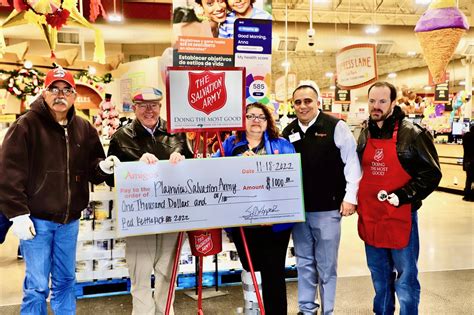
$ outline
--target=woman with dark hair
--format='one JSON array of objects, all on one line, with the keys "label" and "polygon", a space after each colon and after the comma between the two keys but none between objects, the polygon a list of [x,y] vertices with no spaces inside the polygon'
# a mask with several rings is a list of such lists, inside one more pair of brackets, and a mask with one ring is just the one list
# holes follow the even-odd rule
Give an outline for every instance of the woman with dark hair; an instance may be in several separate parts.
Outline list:
[{"label": "woman with dark hair", "polygon": [[227,16],[227,5],[225,0],[195,0],[195,2],[201,6],[205,17],[208,18],[210,26],[211,26],[211,30],[213,37],[218,37],[219,30],[219,25],[225,21]]},{"label": "woman with dark hair", "polygon": [[[244,230],[251,259],[255,271],[260,271],[262,282],[262,292],[266,314],[275,315],[287,315],[287,305],[285,275],[285,261],[291,230],[293,224],[276,224],[259,226],[245,227]],[[246,107],[246,131],[239,131],[225,140],[223,146],[225,156],[252,156],[270,154],[276,154],[295,153],[293,145],[285,139],[279,137],[279,131],[268,107],[260,103],[252,103]],[[242,276],[243,283],[251,283],[248,263],[240,233],[240,228],[231,228],[231,235],[234,242],[243,267]],[[256,300],[248,300],[249,295],[244,293],[246,310],[254,310],[258,306]],[[218,151],[215,156],[220,156],[222,152]]]}]

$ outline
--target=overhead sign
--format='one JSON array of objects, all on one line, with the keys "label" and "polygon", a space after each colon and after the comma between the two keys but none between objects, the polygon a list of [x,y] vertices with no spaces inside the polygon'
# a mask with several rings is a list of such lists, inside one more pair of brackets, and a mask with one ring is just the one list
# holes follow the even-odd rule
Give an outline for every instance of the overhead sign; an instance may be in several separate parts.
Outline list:
[{"label": "overhead sign", "polygon": [[351,103],[350,90],[340,89],[336,84],[335,94],[335,98],[334,103],[339,104],[349,104]]},{"label": "overhead sign", "polygon": [[376,44],[357,44],[343,48],[337,53],[336,58],[337,76],[338,80],[337,84],[342,89],[353,89],[362,87],[370,84],[374,82],[378,79],[376,56]]},{"label": "overhead sign", "polygon": [[327,98],[323,97],[322,100],[322,111],[325,112],[331,112],[332,110],[332,105],[333,99],[331,98]]},{"label": "overhead sign", "polygon": [[149,165],[142,162],[125,162],[117,166],[115,173],[117,200],[117,234],[121,237],[136,235],[151,234],[235,226],[243,226],[282,223],[287,222],[301,222],[305,220],[301,176],[300,154],[281,154],[279,155],[260,155],[254,158],[234,157],[207,159],[193,159],[182,161],[177,165],[173,165],[167,161],[160,161],[154,165]]},{"label": "overhead sign", "polygon": [[76,87],[77,97],[74,103],[75,109],[98,109],[100,104],[103,99],[102,95],[96,90],[92,87],[86,84],[76,83]]},{"label": "overhead sign", "polygon": [[167,71],[167,80],[166,84],[168,129],[172,132],[229,130],[244,129],[245,84],[245,68],[222,68],[211,70],[207,68],[169,67]]},{"label": "overhead sign", "polygon": [[445,104],[449,102],[449,83],[447,80],[446,82],[438,84],[435,86],[434,99],[434,103],[445,103]]}]

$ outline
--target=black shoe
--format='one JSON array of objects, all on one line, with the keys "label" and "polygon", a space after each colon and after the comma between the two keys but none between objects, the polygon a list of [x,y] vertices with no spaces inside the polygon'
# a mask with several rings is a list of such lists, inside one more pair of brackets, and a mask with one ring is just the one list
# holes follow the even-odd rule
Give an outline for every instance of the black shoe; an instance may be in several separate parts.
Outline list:
[{"label": "black shoe", "polygon": [[18,247],[17,254],[17,259],[19,260],[23,260],[23,256],[21,252],[20,247]]}]

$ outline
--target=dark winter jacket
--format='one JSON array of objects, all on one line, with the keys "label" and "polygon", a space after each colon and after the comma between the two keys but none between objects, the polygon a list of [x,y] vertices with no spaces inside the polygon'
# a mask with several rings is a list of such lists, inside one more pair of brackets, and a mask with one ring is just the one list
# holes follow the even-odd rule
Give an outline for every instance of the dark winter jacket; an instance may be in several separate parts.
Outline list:
[{"label": "dark winter jacket", "polygon": [[88,121],[75,115],[74,105],[68,112],[68,124],[65,128],[55,121],[44,100],[41,96],[31,105],[31,110],[19,118],[10,127],[5,137],[0,153],[0,209],[9,218],[25,214],[30,214],[34,217],[59,223],[67,223],[73,220],[80,218],[81,212],[87,205],[89,201],[89,182],[96,184],[103,182],[106,176],[100,169],[98,165],[105,155],[96,130]]},{"label": "dark winter jacket", "polygon": [[[112,137],[107,155],[115,155],[121,162],[134,161],[138,161],[144,153],[149,153],[153,154],[160,160],[168,160],[172,153],[177,152],[188,158],[192,157],[192,154],[188,148],[186,141],[186,137],[184,133],[180,133],[172,134],[167,132],[166,125],[166,121],[160,118],[158,127],[155,131],[153,136],[145,129],[136,118],[129,124],[119,129]],[[107,180],[107,185],[114,186],[114,180],[112,175]]]},{"label": "dark winter jacket", "polygon": [[395,191],[388,193],[394,193],[399,197],[400,205],[410,203],[413,211],[421,207],[422,201],[437,188],[442,176],[438,157],[431,134],[426,130],[418,125],[412,123],[407,119],[399,106],[395,106],[393,113],[384,122],[382,128],[379,128],[376,123],[369,120],[368,127],[361,131],[358,141],[358,145],[357,150],[361,161],[368,137],[370,131],[370,137],[377,139],[391,139],[395,126],[395,122],[399,121],[396,149],[399,161],[404,169],[412,178],[406,185]]}]

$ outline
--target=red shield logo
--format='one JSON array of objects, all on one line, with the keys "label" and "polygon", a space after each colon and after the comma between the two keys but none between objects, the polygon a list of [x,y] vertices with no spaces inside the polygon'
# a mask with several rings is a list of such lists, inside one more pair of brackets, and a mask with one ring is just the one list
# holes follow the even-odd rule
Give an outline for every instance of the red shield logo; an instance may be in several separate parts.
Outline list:
[{"label": "red shield logo", "polygon": [[383,149],[377,149],[375,150],[374,159],[375,161],[379,162],[384,159],[384,154]]},{"label": "red shield logo", "polygon": [[194,240],[196,251],[205,255],[206,254],[210,252],[214,247],[211,236],[211,234],[201,234],[193,237],[196,239]]},{"label": "red shield logo", "polygon": [[191,107],[208,115],[213,112],[222,108],[226,104],[227,96],[225,82],[225,72],[215,73],[208,71],[204,71],[200,73],[190,72],[188,74],[189,80],[188,101]]}]

